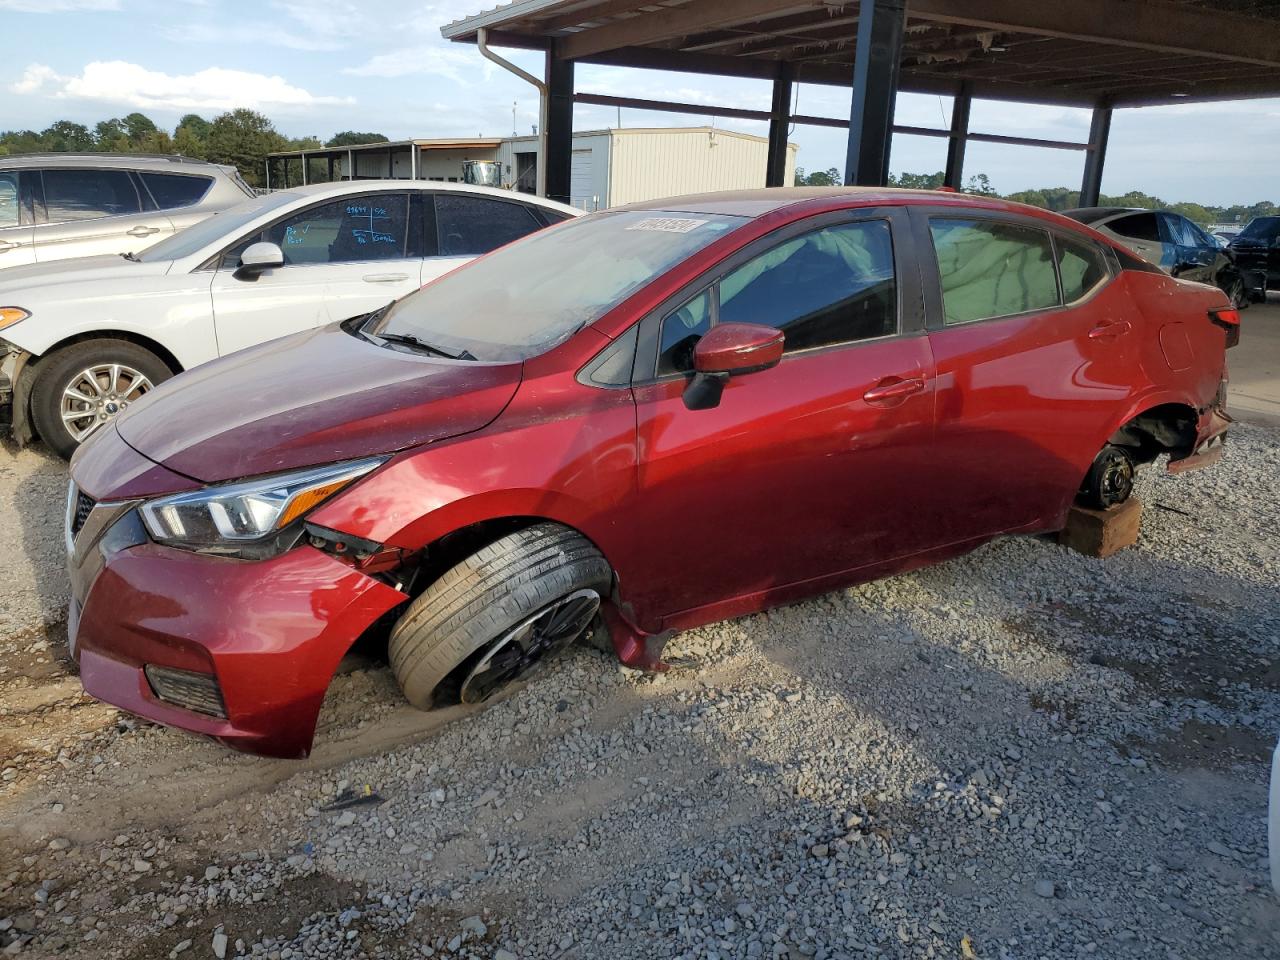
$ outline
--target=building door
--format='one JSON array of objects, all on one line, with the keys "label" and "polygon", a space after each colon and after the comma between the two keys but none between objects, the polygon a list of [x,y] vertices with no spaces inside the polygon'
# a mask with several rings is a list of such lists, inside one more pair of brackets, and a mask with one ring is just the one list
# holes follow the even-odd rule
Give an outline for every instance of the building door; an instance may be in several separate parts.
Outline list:
[{"label": "building door", "polygon": [[606,198],[600,197],[595,193],[594,164],[594,155],[591,149],[573,150],[571,158],[571,205],[589,212],[607,204]]},{"label": "building door", "polygon": [[516,178],[515,187],[517,191],[531,194],[536,193],[537,179],[537,155],[533,152],[521,152],[515,154],[516,168]]}]

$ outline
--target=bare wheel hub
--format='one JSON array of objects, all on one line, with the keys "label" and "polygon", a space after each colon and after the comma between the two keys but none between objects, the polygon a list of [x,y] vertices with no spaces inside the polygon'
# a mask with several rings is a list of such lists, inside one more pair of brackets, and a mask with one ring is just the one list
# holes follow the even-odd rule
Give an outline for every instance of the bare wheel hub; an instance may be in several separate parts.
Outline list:
[{"label": "bare wheel hub", "polygon": [[126,408],[153,386],[148,377],[128,365],[109,363],[87,367],[71,378],[62,391],[60,414],[66,430],[77,443],[82,442],[91,434]]},{"label": "bare wheel hub", "polygon": [[591,622],[600,606],[600,596],[594,589],[581,589],[561,598],[513,627],[492,644],[463,681],[460,691],[460,700],[464,703],[475,704],[482,703],[503,687],[530,673],[538,666],[568,646],[582,634]]},{"label": "bare wheel hub", "polygon": [[1132,491],[1134,475],[1133,465],[1129,458],[1117,451],[1111,451],[1105,460],[1099,479],[1099,489],[1103,503],[1109,506],[1125,501]]}]

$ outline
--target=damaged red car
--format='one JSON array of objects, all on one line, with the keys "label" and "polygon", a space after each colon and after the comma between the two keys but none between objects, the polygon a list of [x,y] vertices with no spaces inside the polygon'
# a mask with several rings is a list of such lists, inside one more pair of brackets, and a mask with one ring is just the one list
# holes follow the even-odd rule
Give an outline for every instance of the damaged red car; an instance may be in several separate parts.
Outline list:
[{"label": "damaged red car", "polygon": [[378,312],[246,350],[181,375],[152,392],[84,446],[74,459],[65,528],[72,586],[69,638],[88,693],[150,719],[205,734],[238,748],[283,757],[305,757],[333,670],[357,639],[382,636],[403,693],[414,706],[484,702],[586,633],[606,639],[626,665],[657,670],[668,633],[953,557],[1002,534],[1059,530],[1076,498],[1102,508],[1128,497],[1135,467],[1168,454],[1171,471],[1211,463],[1225,438],[1225,349],[1237,340],[1238,318],[1221,290],[1169,277],[1086,227],[1055,214],[987,198],[866,188],[709,194],[600,212],[535,234],[460,269]]}]

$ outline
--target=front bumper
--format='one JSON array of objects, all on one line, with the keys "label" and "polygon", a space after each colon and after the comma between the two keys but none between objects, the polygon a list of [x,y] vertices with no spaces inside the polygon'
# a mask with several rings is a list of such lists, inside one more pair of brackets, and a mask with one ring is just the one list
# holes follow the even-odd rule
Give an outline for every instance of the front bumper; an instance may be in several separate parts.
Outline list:
[{"label": "front bumper", "polygon": [[[350,646],[375,621],[408,598],[403,593],[307,545],[267,560],[253,562],[207,556],[165,547],[148,541],[134,503],[96,504],[74,537],[67,527],[72,596],[68,622],[69,640],[86,693],[140,716],[215,738],[234,748],[276,757],[301,758],[309,753],[319,709],[334,670]],[[213,675],[220,689],[226,718],[202,714],[159,699],[143,671],[147,664]],[[101,510],[112,514],[100,522]]]}]

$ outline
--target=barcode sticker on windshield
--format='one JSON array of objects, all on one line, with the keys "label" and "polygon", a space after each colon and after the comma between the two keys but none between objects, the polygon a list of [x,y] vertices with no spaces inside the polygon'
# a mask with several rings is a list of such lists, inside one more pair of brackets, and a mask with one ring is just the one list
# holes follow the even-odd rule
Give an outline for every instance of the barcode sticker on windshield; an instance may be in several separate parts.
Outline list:
[{"label": "barcode sticker on windshield", "polygon": [[628,230],[637,230],[682,233],[687,233],[709,221],[703,219],[669,218],[646,218],[626,228]]}]

